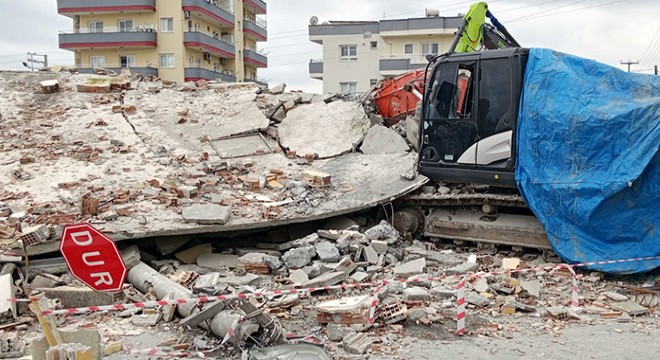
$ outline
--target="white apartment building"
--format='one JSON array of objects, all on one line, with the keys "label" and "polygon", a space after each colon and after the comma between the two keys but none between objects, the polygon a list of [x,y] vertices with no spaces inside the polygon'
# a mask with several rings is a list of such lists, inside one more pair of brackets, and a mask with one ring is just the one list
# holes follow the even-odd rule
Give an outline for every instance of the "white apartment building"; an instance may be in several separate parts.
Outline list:
[{"label": "white apartment building", "polygon": [[369,91],[381,79],[398,75],[411,70],[425,67],[427,63],[426,55],[441,53],[448,49],[462,21],[462,17],[433,17],[372,21],[333,21],[320,24],[309,24],[309,40],[323,46],[323,59],[310,60],[309,67],[310,78],[323,80],[323,93],[357,93]]}]

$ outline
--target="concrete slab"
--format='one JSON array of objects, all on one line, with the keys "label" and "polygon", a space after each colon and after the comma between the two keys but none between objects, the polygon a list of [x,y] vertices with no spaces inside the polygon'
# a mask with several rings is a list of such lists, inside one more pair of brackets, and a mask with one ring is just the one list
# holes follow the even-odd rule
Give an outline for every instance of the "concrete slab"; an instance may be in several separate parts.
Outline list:
[{"label": "concrete slab", "polygon": [[279,126],[280,143],[284,147],[301,154],[317,154],[321,158],[327,158],[337,156],[351,151],[358,142],[364,137],[370,125],[369,120],[361,107],[356,103],[341,101],[335,101],[328,104],[321,102],[296,108],[287,113],[286,117]]},{"label": "concrete slab", "polygon": [[409,147],[404,139],[392,129],[379,125],[375,125],[370,128],[366,135],[360,148],[361,151],[366,154],[390,154],[403,153],[408,151]]}]

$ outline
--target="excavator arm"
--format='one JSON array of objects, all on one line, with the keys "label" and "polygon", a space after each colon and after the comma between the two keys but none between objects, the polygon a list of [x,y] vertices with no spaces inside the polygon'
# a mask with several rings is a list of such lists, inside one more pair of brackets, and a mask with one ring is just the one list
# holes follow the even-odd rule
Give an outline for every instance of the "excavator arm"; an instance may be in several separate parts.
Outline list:
[{"label": "excavator arm", "polygon": [[[463,18],[463,21],[447,54],[478,51],[484,49],[494,49],[514,47],[521,47],[518,43],[508,31],[489,10],[486,2],[479,2],[471,4],[470,8]],[[485,22],[486,18],[490,19],[492,25]]]}]

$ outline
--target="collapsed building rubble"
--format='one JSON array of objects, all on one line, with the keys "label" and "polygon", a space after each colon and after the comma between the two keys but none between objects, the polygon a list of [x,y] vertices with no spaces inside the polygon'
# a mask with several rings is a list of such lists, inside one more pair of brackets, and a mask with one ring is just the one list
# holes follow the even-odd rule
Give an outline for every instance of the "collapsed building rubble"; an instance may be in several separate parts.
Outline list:
[{"label": "collapsed building rubble", "polygon": [[[1,74],[0,86],[13,103],[0,103],[0,152],[6,155],[0,164],[0,239],[2,243],[0,289],[6,299],[40,294],[51,300],[49,307],[63,309],[160,300],[162,305],[102,313],[91,311],[74,316],[51,316],[56,325],[96,331],[88,344],[78,340],[89,336],[61,334],[77,346],[50,347],[40,338],[30,313],[22,303],[2,302],[2,354],[24,353],[28,342],[33,340],[32,355],[71,351],[126,355],[145,352],[127,343],[152,328],[164,333],[179,331],[174,339],[161,339],[157,350],[190,355],[263,359],[295,352],[306,353],[311,358],[360,358],[369,355],[397,356],[406,352],[408,329],[432,329],[432,334],[453,334],[456,316],[456,277],[474,272],[498,274],[467,279],[468,333],[502,338],[517,327],[552,333],[584,321],[652,321],[658,305],[658,279],[632,279],[630,288],[588,273],[580,274],[580,313],[570,307],[571,273],[565,269],[517,271],[551,265],[539,253],[489,252],[466,246],[423,242],[397,231],[387,219],[379,223],[365,217],[331,217],[367,209],[424,185],[423,176],[409,182],[400,177],[414,162],[403,126],[393,130],[371,122],[355,103],[285,90],[285,85],[266,91],[249,84],[202,82],[177,85],[136,77],[40,75],[57,80],[59,90],[23,96],[27,92],[35,93],[44,78],[25,74]],[[67,272],[65,263],[50,254],[26,263],[25,258],[54,252],[64,224],[87,220],[117,240],[128,240],[120,246],[129,271],[123,293],[97,293],[85,288]],[[225,295],[237,298],[204,302],[175,300]],[[242,235],[228,234],[238,230],[252,230]]]}]

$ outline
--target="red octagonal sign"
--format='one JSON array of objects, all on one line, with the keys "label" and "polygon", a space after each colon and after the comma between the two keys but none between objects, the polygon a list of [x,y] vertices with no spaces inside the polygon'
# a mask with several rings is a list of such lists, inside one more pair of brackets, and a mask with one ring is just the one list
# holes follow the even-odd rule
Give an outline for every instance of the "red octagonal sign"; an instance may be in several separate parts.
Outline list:
[{"label": "red octagonal sign", "polygon": [[113,240],[108,237],[90,225],[86,224],[65,225],[59,248],[73,276],[91,288],[97,291],[108,291],[117,292],[121,291],[127,272],[127,268]]}]

